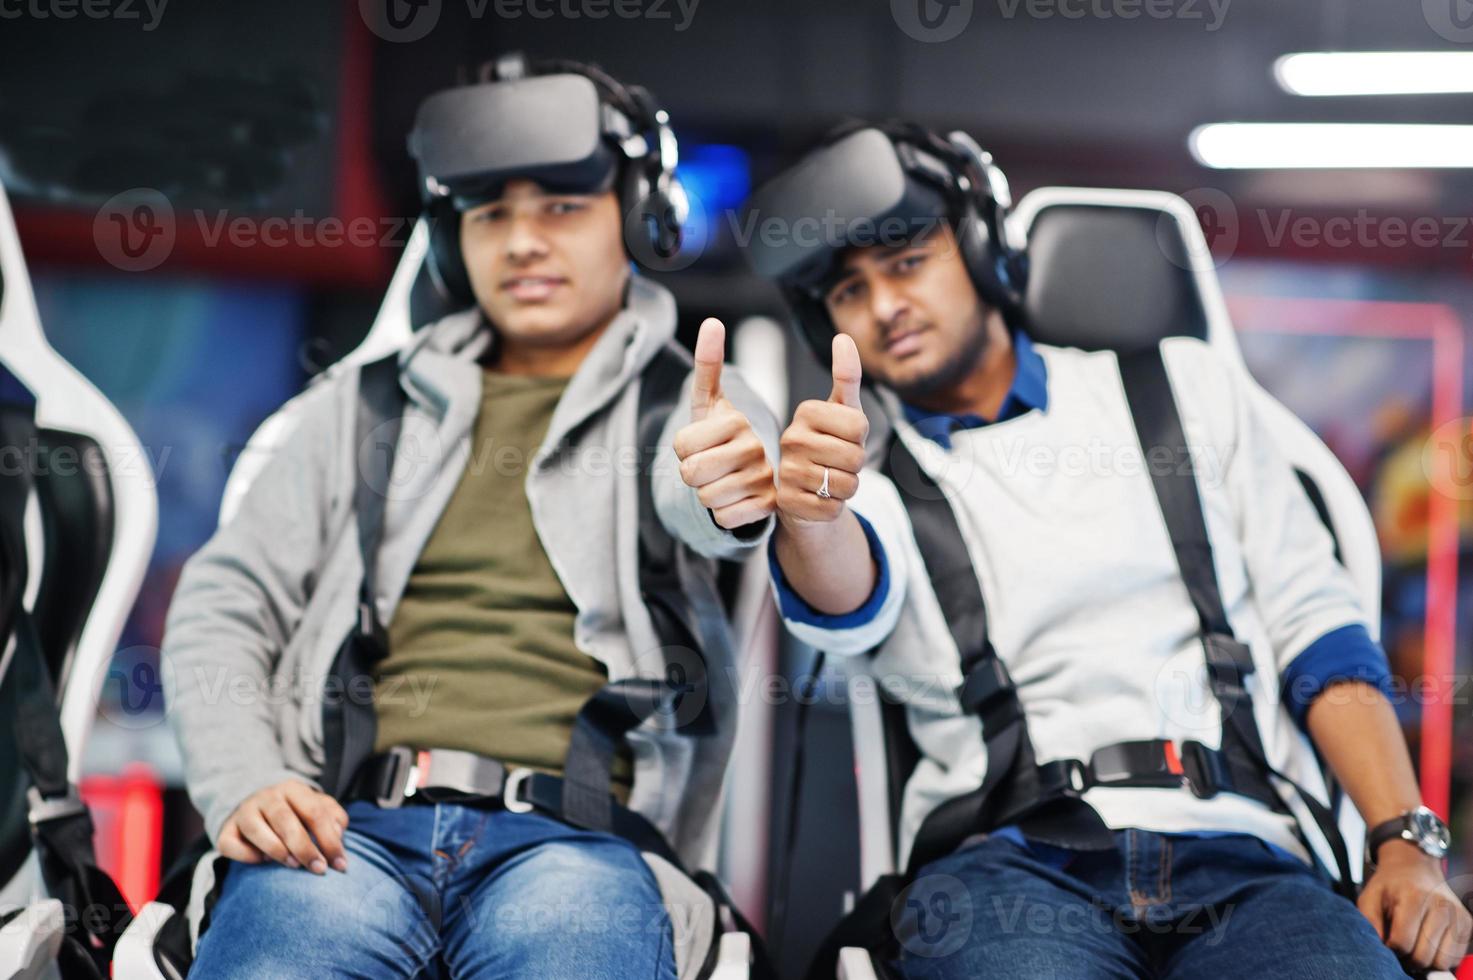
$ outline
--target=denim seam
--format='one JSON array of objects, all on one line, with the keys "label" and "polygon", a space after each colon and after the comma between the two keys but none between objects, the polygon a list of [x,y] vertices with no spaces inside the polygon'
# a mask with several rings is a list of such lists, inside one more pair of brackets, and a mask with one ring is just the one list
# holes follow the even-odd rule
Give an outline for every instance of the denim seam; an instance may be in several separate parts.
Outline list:
[{"label": "denim seam", "polygon": [[1172,861],[1172,842],[1170,837],[1162,836],[1161,841],[1161,857],[1160,878],[1157,901],[1162,904],[1166,904],[1171,901],[1172,885],[1171,871]]},{"label": "denim seam", "polygon": [[[661,969],[668,951],[671,958],[675,959],[673,947],[673,936],[674,924],[673,917],[669,917],[668,928],[661,930],[660,946],[654,964],[653,977],[657,980],[661,977]],[[713,944],[719,942],[720,936],[719,932],[712,937]],[[717,922],[718,929],[721,923]]]}]

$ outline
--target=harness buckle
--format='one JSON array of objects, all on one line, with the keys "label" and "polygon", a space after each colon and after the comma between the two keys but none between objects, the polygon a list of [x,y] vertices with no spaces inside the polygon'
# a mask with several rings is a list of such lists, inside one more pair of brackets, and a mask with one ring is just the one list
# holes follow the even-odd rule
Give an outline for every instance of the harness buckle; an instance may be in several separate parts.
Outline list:
[{"label": "harness buckle", "polygon": [[387,632],[379,619],[375,608],[368,598],[359,598],[357,632],[361,642],[367,645],[370,659],[375,662],[383,659],[387,653]]},{"label": "harness buckle", "polygon": [[1089,764],[1096,783],[1103,785],[1174,788],[1184,783],[1183,773],[1173,743],[1163,738],[1122,742],[1098,748],[1092,756]]},{"label": "harness buckle", "polygon": [[986,715],[997,700],[1003,696],[1016,694],[1008,671],[1000,658],[994,655],[982,659],[971,668],[956,692],[959,701],[965,711],[978,716]]},{"label": "harness buckle", "polygon": [[374,798],[375,804],[384,809],[398,809],[408,798],[413,796],[429,773],[429,752],[418,752],[407,746],[392,746],[385,754],[393,765],[387,779],[381,780],[380,787]]},{"label": "harness buckle", "polygon": [[1082,760],[1074,758],[1065,758],[1039,767],[1042,777],[1042,797],[1057,796],[1072,798],[1081,797],[1094,783],[1088,764]]},{"label": "harness buckle", "polygon": [[502,802],[505,810],[514,813],[527,813],[532,811],[536,808],[531,801],[523,799],[520,794],[521,789],[534,774],[534,770],[518,767],[508,773],[502,790]]},{"label": "harness buckle", "polygon": [[1219,688],[1219,697],[1223,692],[1233,697],[1247,697],[1246,678],[1256,670],[1250,648],[1230,635],[1219,632],[1203,633],[1204,653],[1209,676],[1215,688]]},{"label": "harness buckle", "polygon": [[1067,793],[1074,796],[1082,796],[1088,787],[1090,781],[1090,777],[1085,763],[1078,759],[1069,759],[1066,766],[1067,780]]},{"label": "harness buckle", "polygon": [[64,796],[45,798],[35,786],[28,788],[27,793],[29,823],[33,827],[88,813],[87,806],[80,796],[75,785],[69,783]]},{"label": "harness buckle", "polygon": [[1180,765],[1184,782],[1196,797],[1202,799],[1209,799],[1217,795],[1224,785],[1219,776],[1220,769],[1217,758],[1211,749],[1199,741],[1189,740],[1181,743],[1180,752]]}]

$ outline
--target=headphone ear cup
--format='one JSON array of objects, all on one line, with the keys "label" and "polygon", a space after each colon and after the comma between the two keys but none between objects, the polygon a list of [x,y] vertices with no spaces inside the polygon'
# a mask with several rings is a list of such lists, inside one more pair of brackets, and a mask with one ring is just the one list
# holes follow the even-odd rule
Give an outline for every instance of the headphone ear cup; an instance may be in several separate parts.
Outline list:
[{"label": "headphone ear cup", "polygon": [[437,287],[447,299],[462,307],[475,304],[476,300],[471,286],[460,243],[461,213],[448,201],[436,201],[427,209],[426,218],[429,228],[428,258],[431,272]]},{"label": "headphone ear cup", "polygon": [[959,246],[971,278],[979,293],[986,302],[1005,311],[1011,311],[1021,304],[1021,282],[1016,273],[1020,270],[1016,254],[1008,250],[999,240],[996,224],[1005,219],[998,208],[990,208],[990,219],[979,212],[974,202],[965,207],[958,234]]},{"label": "headphone ear cup", "polygon": [[991,157],[965,131],[957,130],[944,138],[937,136],[938,145],[948,147],[970,186],[966,193],[958,236],[961,250],[976,288],[984,300],[1006,311],[1017,310],[1022,301],[1024,263],[1022,253],[1012,247],[1006,225],[1007,214],[1011,204],[1011,192],[1004,174],[992,161]]},{"label": "headphone ear cup", "polygon": [[832,341],[836,332],[823,301],[814,298],[804,290],[786,285],[782,290],[786,302],[793,314],[797,331],[806,344],[811,349],[819,364],[825,368],[830,368],[832,361]]},{"label": "headphone ear cup", "polygon": [[673,174],[666,180],[671,187],[661,187],[659,162],[646,159],[628,161],[621,188],[621,203],[624,213],[625,245],[629,254],[645,265],[674,258],[680,249],[682,239],[683,191]]},{"label": "headphone ear cup", "polygon": [[623,215],[626,252],[637,260],[647,255],[651,245],[647,216],[651,185],[646,169],[647,161],[640,159],[625,160],[620,180],[620,204]]}]

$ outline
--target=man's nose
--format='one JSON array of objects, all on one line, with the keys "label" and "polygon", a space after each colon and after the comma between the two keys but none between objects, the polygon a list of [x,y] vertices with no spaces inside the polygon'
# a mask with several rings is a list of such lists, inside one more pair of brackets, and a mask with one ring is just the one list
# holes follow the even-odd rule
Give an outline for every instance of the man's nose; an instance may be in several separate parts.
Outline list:
[{"label": "man's nose", "polygon": [[510,218],[506,244],[506,255],[514,261],[520,262],[541,256],[547,251],[546,242],[540,234],[535,220],[530,216],[514,211]]},{"label": "man's nose", "polygon": [[910,302],[903,290],[883,277],[876,277],[869,285],[871,312],[877,323],[887,328],[895,326],[910,313]]}]

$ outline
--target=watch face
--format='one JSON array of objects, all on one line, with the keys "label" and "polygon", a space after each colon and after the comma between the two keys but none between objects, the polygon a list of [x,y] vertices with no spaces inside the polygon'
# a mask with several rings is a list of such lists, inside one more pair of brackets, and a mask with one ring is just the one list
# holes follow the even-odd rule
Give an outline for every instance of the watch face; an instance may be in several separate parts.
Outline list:
[{"label": "watch face", "polygon": [[1413,811],[1410,815],[1408,830],[1413,841],[1425,852],[1432,856],[1440,858],[1445,856],[1450,847],[1450,835],[1447,826],[1429,809],[1423,807]]}]

